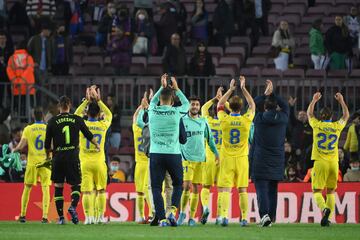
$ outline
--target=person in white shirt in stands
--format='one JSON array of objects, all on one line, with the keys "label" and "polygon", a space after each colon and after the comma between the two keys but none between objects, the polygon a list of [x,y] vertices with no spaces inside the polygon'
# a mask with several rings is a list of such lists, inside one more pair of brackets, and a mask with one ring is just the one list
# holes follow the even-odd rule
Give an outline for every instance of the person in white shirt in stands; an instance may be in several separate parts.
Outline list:
[{"label": "person in white shirt in stands", "polygon": [[360,48],[360,17],[358,13],[358,9],[355,7],[351,7],[350,11],[350,15],[344,16],[344,24],[348,27],[351,39],[352,39],[352,46]]}]

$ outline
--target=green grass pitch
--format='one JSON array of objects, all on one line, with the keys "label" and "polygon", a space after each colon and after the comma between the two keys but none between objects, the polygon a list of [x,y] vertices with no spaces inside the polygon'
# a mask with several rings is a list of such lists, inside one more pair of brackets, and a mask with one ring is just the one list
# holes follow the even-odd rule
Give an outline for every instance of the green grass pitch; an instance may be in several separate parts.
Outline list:
[{"label": "green grass pitch", "polygon": [[95,239],[108,240],[117,239],[115,240],[126,239],[132,240],[141,239],[188,239],[192,240],[203,239],[209,240],[214,239],[233,239],[250,240],[254,239],[265,240],[323,240],[355,240],[360,239],[360,226],[355,224],[334,224],[328,228],[322,228],[317,224],[276,224],[269,228],[261,228],[252,223],[249,227],[242,228],[237,224],[231,224],[227,227],[223,227],[210,224],[203,226],[200,224],[194,227],[183,226],[175,228],[171,227],[162,228],[158,227],[151,227],[148,225],[141,225],[134,223],[113,223],[102,225],[74,225],[70,223],[63,226],[59,226],[53,223],[45,225],[37,222],[29,222],[22,224],[15,222],[0,222],[0,239],[5,240],[11,239],[32,240],[54,240],[58,239],[65,240],[71,239],[78,240],[84,239],[89,240]]}]

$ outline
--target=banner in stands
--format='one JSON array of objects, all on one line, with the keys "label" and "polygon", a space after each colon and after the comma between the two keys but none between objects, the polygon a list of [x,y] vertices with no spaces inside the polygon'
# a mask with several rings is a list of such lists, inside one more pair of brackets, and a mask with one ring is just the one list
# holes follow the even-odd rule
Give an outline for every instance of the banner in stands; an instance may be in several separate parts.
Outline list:
[{"label": "banner in stands", "polygon": [[[308,183],[282,183],[279,186],[277,217],[277,223],[293,223],[298,222],[305,223],[320,222],[321,218],[321,212],[316,205],[311,192],[311,185]],[[135,201],[136,195],[134,184],[130,183],[118,184],[110,184],[107,189],[107,205],[106,216],[108,220],[112,222],[135,221],[139,220],[136,209]],[[332,222],[343,223],[359,223],[360,183],[340,183],[337,190],[336,197],[336,216],[333,217]],[[0,183],[0,220],[5,220],[9,221],[18,219],[20,211],[21,196],[23,188],[23,184],[11,183]],[[27,220],[33,220],[40,221],[42,216],[41,187],[38,185],[32,189],[30,199],[26,216]],[[254,186],[250,183],[249,190],[249,212],[248,217],[251,222],[259,222],[258,208]],[[232,222],[238,222],[240,213],[237,193],[234,189],[229,219]],[[216,189],[212,189],[211,193],[210,204],[212,210],[209,221],[214,223],[216,216],[216,212],[217,196]],[[57,215],[53,197],[54,190],[52,187],[51,192],[51,202],[49,212],[49,221],[56,221]],[[70,205],[70,188],[65,186],[65,201],[64,212]],[[81,205],[81,201],[78,208],[80,219],[84,219]],[[201,214],[201,205],[199,201],[199,206],[197,214],[197,220]]]}]

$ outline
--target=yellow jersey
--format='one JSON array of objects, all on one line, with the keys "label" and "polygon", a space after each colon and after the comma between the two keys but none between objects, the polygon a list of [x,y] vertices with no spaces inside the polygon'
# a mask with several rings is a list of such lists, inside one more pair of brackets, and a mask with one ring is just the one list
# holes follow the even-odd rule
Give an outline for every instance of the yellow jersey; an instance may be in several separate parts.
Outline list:
[{"label": "yellow jersey", "polygon": [[339,162],[338,153],[338,142],[341,132],[346,125],[346,121],[342,119],[338,121],[334,122],[326,121],[321,121],[313,117],[309,119],[309,123],[313,130],[313,142],[311,159],[313,160],[334,161]]},{"label": "yellow jersey", "polygon": [[221,151],[228,155],[237,156],[241,157],[242,156],[247,156],[249,153],[248,141],[250,132],[251,124],[255,114],[249,109],[244,115],[236,114],[228,114],[223,110],[218,110],[218,116],[220,123],[222,134],[222,142]]},{"label": "yellow jersey", "polygon": [[43,162],[46,158],[46,152],[44,147],[44,143],[46,134],[46,124],[42,122],[36,122],[33,124],[29,125],[25,128],[21,137],[27,140],[28,150],[27,164],[30,166],[34,166],[38,163]]},{"label": "yellow jersey", "polygon": [[134,139],[135,158],[135,161],[138,162],[143,162],[148,161],[148,159],[144,152],[139,149],[140,145],[142,141],[142,128],[141,128],[135,123],[133,123],[132,126],[133,133]]},{"label": "yellow jersey", "polygon": [[[101,110],[104,114],[104,119],[102,120],[93,119],[89,118],[90,119],[85,120],[85,123],[89,129],[93,134],[94,137],[97,141],[100,146],[100,151],[98,151],[94,145],[90,141],[86,139],[84,135],[80,131],[80,142],[79,140],[80,150],[79,157],[82,162],[86,161],[99,162],[105,162],[105,144],[106,134],[111,124],[112,118],[112,114],[111,112],[102,101],[99,101],[98,104]],[[89,101],[85,100],[77,109],[74,114],[81,116],[85,109]]]}]

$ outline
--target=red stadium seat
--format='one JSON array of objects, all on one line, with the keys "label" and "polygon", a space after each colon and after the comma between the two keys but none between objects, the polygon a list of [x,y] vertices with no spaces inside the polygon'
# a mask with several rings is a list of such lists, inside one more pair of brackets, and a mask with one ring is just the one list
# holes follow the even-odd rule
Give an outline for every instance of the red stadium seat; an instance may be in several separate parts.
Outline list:
[{"label": "red stadium seat", "polygon": [[216,75],[221,76],[233,77],[235,76],[235,72],[233,68],[225,67],[219,67],[217,68],[216,69]]},{"label": "red stadium seat", "polygon": [[305,77],[305,73],[303,69],[290,69],[283,71],[283,73],[282,77],[285,78],[299,78],[304,79]]},{"label": "red stadium seat", "polygon": [[253,67],[251,68],[241,68],[240,73],[240,75],[242,75],[246,77],[255,78],[259,78],[261,75],[261,69],[257,67]]},{"label": "red stadium seat", "polygon": [[282,77],[282,72],[283,71],[272,68],[264,68],[263,70],[262,68],[261,74],[263,78],[270,78],[281,79]]},{"label": "red stadium seat", "polygon": [[340,69],[342,70],[329,70],[327,73],[327,78],[331,78],[346,79],[348,75],[348,71],[344,69]]},{"label": "red stadium seat", "polygon": [[246,61],[246,67],[257,67],[262,68],[267,66],[266,61],[266,59],[262,57],[249,57]]}]

